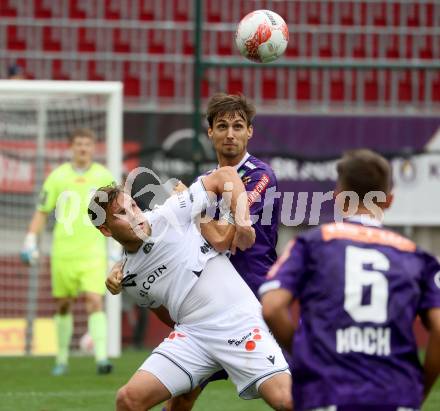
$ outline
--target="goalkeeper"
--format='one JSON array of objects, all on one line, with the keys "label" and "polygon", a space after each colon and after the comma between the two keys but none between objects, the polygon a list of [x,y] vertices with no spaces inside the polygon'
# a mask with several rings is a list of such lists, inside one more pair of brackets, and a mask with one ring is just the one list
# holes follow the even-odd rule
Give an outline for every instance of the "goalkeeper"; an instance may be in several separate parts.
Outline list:
[{"label": "goalkeeper", "polygon": [[78,295],[83,293],[85,297],[85,306],[88,316],[88,330],[93,340],[98,374],[109,374],[113,369],[107,358],[107,329],[106,318],[103,307],[104,284],[107,266],[106,244],[105,240],[90,223],[87,214],[87,206],[93,192],[99,187],[112,183],[114,179],[109,170],[93,161],[96,136],[91,129],[77,129],[69,136],[72,156],[71,161],[63,164],[52,171],[45,181],[41,190],[39,203],[30,223],[20,258],[26,263],[35,264],[38,258],[37,237],[46,225],[48,214],[56,208],[56,222],[54,227],[51,260],[51,276],[52,294],[56,302],[56,313],[54,317],[57,337],[57,355],[52,375],[59,376],[68,372],[69,348],[73,332],[72,304]]}]

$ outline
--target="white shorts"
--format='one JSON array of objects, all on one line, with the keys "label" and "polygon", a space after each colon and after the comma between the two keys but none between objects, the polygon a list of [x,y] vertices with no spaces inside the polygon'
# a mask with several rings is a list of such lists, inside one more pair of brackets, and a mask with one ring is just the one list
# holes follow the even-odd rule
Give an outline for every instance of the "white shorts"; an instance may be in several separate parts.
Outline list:
[{"label": "white shorts", "polygon": [[283,372],[289,373],[288,366],[280,348],[269,331],[261,316],[261,312],[248,312],[245,307],[231,308],[226,312],[202,323],[187,325],[181,324],[175,326],[174,330],[153,352],[140,368],[153,374],[164,384],[173,396],[189,392],[210,376],[223,368],[236,386],[240,397],[244,399],[253,399],[259,397],[258,389],[261,383],[276,374]]}]

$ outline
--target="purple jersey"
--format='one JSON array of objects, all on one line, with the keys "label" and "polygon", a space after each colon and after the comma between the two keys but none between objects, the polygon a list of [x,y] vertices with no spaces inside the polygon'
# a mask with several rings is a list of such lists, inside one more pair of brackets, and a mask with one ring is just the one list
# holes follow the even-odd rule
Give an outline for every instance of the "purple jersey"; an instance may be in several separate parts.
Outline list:
[{"label": "purple jersey", "polygon": [[256,234],[256,239],[254,245],[245,251],[237,250],[236,255],[231,255],[230,260],[238,272],[254,293],[257,295],[259,287],[265,280],[267,273],[277,258],[276,250],[279,213],[279,198],[273,195],[277,190],[277,181],[273,171],[266,163],[253,156],[249,156],[244,163],[239,166],[237,171],[243,182],[248,193],[248,202],[251,216]]},{"label": "purple jersey", "polygon": [[256,239],[254,245],[245,251],[237,250],[236,255],[231,255],[230,260],[235,268],[254,293],[258,296],[258,289],[265,280],[267,273],[277,258],[276,247],[278,235],[278,228],[280,199],[276,198],[277,186],[277,181],[273,171],[269,165],[255,157],[247,154],[238,166],[237,171],[245,186],[248,196],[248,203],[250,208],[250,212],[256,234]]},{"label": "purple jersey", "polygon": [[268,282],[259,291],[264,292],[270,289],[285,288],[300,301],[301,319],[299,328],[295,334],[293,345],[292,369],[294,373],[293,393],[296,411],[332,405],[397,405],[419,409],[423,396],[423,377],[413,330],[413,322],[417,314],[433,307],[440,307],[440,265],[435,258],[417,248],[414,243],[398,234],[380,227],[372,227],[353,222],[327,224],[306,232],[291,243],[269,274]]}]

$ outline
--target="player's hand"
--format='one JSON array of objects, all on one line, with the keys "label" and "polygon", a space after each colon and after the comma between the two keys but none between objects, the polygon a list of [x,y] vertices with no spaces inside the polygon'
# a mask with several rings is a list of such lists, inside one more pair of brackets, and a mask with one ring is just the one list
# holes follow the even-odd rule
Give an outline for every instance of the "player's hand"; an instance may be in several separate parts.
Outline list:
[{"label": "player's hand", "polygon": [[31,265],[35,265],[38,261],[39,256],[39,252],[37,246],[37,238],[36,234],[32,233],[28,233],[25,238],[24,242],[23,247],[20,253],[20,259],[26,264]]},{"label": "player's hand", "polygon": [[231,244],[231,252],[234,256],[238,247],[242,252],[253,246],[256,236],[254,228],[250,225],[246,226],[242,226],[236,225],[235,234]]},{"label": "player's hand", "polygon": [[109,274],[107,278],[105,283],[107,288],[110,292],[111,294],[115,295],[119,294],[122,290],[123,268],[123,262],[119,262],[114,265]]}]

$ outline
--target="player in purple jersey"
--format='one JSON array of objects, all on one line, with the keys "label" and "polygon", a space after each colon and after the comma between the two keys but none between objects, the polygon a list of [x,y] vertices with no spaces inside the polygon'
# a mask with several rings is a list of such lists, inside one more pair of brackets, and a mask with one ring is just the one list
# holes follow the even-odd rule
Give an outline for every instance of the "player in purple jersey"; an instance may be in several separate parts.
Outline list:
[{"label": "player in purple jersey", "polygon": [[[232,249],[233,253],[229,259],[235,268],[256,295],[260,286],[265,281],[266,273],[275,261],[277,257],[276,250],[279,208],[279,198],[276,198],[277,186],[277,181],[273,171],[270,166],[247,152],[248,141],[252,137],[253,131],[252,121],[256,113],[254,105],[241,95],[230,95],[223,93],[217,93],[209,101],[206,115],[208,123],[208,135],[216,151],[219,167],[228,166],[235,167],[248,193],[248,202],[256,236],[255,244],[245,251]],[[227,250],[234,232],[234,225],[219,225],[212,221],[201,225],[202,234],[216,250],[222,249]],[[167,405],[167,411],[184,411],[191,410],[196,399],[203,389],[198,386],[194,391],[171,399]],[[209,380],[227,379],[226,372],[219,372]]]},{"label": "player in purple jersey", "polygon": [[[361,200],[354,216],[339,223],[326,224],[301,234],[289,246],[269,273],[267,282],[260,288],[264,317],[279,342],[292,352],[292,365],[294,372],[293,394],[296,410],[375,411],[418,410],[440,372],[440,265],[436,258],[421,250],[411,241],[398,234],[383,228],[380,222],[383,211],[391,205],[391,167],[383,157],[369,150],[356,150],[345,154],[337,166],[338,176],[336,194],[346,191],[356,192]],[[423,370],[419,362],[416,343],[412,328],[414,320],[419,313],[430,333]],[[289,315],[290,304],[299,299],[301,316],[300,324],[296,332]]]}]

